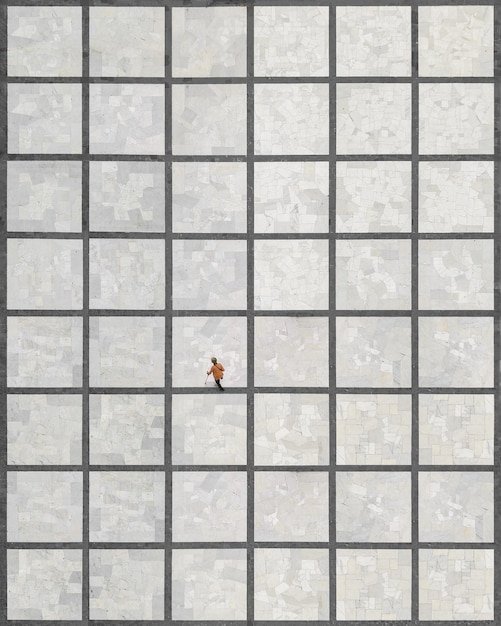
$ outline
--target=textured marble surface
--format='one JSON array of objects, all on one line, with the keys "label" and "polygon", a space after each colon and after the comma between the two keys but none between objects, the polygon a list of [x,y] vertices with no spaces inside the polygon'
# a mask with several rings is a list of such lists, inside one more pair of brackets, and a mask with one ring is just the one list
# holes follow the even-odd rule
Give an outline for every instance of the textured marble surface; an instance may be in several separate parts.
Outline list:
[{"label": "textured marble surface", "polygon": [[291,162],[281,161],[276,163],[270,162],[264,163],[256,162],[254,168],[254,208],[255,232],[262,233],[327,233],[329,224],[329,179],[328,162]]},{"label": "textured marble surface", "polygon": [[177,395],[172,397],[172,460],[174,464],[187,465],[245,465],[247,457],[247,402],[244,394],[227,394],[223,397],[210,395]]},{"label": "textured marble surface", "polygon": [[336,472],[336,541],[347,542],[411,542],[411,472],[393,471],[355,471],[353,472]]},{"label": "textured marble surface", "polygon": [[185,310],[245,310],[247,306],[247,242],[238,240],[213,241],[209,240],[183,241],[173,241],[172,250],[172,305],[174,309]]},{"label": "textured marble surface", "polygon": [[359,154],[364,155],[387,154],[411,154],[411,88],[409,84],[387,83],[355,83],[347,84],[339,83],[337,87],[337,103],[336,150],[338,154]]},{"label": "textured marble surface", "polygon": [[9,309],[81,309],[83,304],[83,244],[80,240],[48,239],[23,239],[19,238],[7,241],[7,305]]},{"label": "textured marble surface", "polygon": [[164,551],[160,549],[92,549],[90,553],[89,565],[90,599],[90,619],[99,620],[162,620],[164,615]]},{"label": "textured marble surface", "polygon": [[254,369],[255,385],[264,387],[277,386],[300,387],[328,387],[328,335],[329,319],[325,317],[273,317],[259,317],[255,319],[255,347]]},{"label": "textured marble surface", "polygon": [[8,463],[12,465],[79,465],[82,460],[82,397],[77,395],[39,394],[9,395],[7,399],[7,432],[8,436],[7,455]]},{"label": "textured marble surface", "polygon": [[82,616],[82,551],[78,549],[9,549],[7,553],[7,581],[9,592],[7,615],[9,620],[80,620]]},{"label": "textured marble surface", "polygon": [[373,394],[369,395],[339,394],[336,399],[336,431],[337,465],[405,465],[411,463],[412,445],[412,424],[411,395]]},{"label": "textured marble surface", "polygon": [[329,399],[327,394],[291,394],[280,393],[276,394],[255,394],[254,417],[254,461],[256,465],[327,465],[329,461]]},{"label": "textured marble surface", "polygon": [[82,472],[58,471],[38,471],[9,472],[7,484],[7,540],[11,542],[78,542],[82,540],[83,523],[82,519],[83,495]]},{"label": "textured marble surface", "polygon": [[108,77],[164,77],[164,11],[162,7],[144,6],[92,6],[89,12],[89,70],[91,76]]},{"label": "textured marble surface", "polygon": [[204,472],[200,471],[178,471],[173,474],[172,483],[172,506],[173,510],[172,527],[172,537],[174,542],[185,541],[197,542],[246,541],[247,535],[247,472],[223,471]]},{"label": "textured marble surface", "polygon": [[94,394],[89,397],[89,456],[91,464],[102,465],[154,465],[163,463],[165,423],[164,396],[159,394],[138,395],[126,394],[100,395]]},{"label": "textured marble surface", "polygon": [[210,6],[206,7],[172,7],[172,76],[177,77],[237,77],[246,76],[247,70],[247,21],[246,8],[242,6]]},{"label": "textured marble surface", "polygon": [[209,549],[193,549],[173,550],[172,559],[172,619],[193,621],[206,620],[246,620],[247,611],[247,555],[244,549]]},{"label": "textured marble surface", "polygon": [[327,241],[302,239],[300,240],[270,240],[254,242],[254,306],[256,310],[327,310],[329,305],[329,245]]},{"label": "textured marble surface", "polygon": [[8,152],[16,154],[56,154],[60,153],[79,154],[82,150],[81,130],[82,118],[82,86],[77,84],[37,83],[17,83],[8,85]]},{"label": "textured marble surface", "polygon": [[337,587],[336,597],[337,619],[348,620],[359,622],[372,621],[410,620],[412,603],[411,584],[412,569],[411,564],[411,551],[404,549],[375,549],[369,550],[339,549],[336,556],[336,571]]},{"label": "textured marble surface", "polygon": [[411,8],[407,6],[341,6],[336,9],[336,72],[338,76],[411,76]]},{"label": "textured marble surface", "polygon": [[327,6],[308,6],[257,6],[254,11],[254,75],[259,76],[329,76],[329,11]]},{"label": "textured marble surface", "polygon": [[299,621],[315,621],[328,619],[329,613],[329,554],[327,549],[301,548],[256,548],[254,568],[255,576],[254,586],[255,592],[255,618],[259,620],[280,621],[284,620]]},{"label": "textured marble surface", "polygon": [[81,10],[78,6],[11,6],[8,9],[8,75],[13,76],[46,77],[50,76],[59,77],[82,76],[82,33]]},{"label": "textured marble surface", "polygon": [[89,163],[89,225],[91,231],[120,232],[163,232],[165,228],[165,168],[162,163],[125,161],[94,161]]},{"label": "textured marble surface", "polygon": [[257,541],[329,541],[328,506],[329,477],[327,472],[315,472],[257,471],[254,476],[254,536]]},{"label": "textured marble surface", "polygon": [[240,162],[174,162],[172,166],[172,227],[174,233],[245,233],[247,228],[247,164]]}]

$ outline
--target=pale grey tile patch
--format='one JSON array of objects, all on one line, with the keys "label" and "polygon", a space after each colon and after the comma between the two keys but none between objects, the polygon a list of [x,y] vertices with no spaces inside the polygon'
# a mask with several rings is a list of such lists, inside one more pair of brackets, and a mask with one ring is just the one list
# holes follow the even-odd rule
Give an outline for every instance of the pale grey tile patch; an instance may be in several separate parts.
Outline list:
[{"label": "pale grey tile patch", "polygon": [[302,6],[256,6],[254,10],[254,75],[274,77],[292,76],[311,77],[329,76],[329,12],[327,6]]},{"label": "pale grey tile patch", "polygon": [[82,507],[83,493],[81,472],[55,471],[39,471],[9,472],[7,482],[7,500],[8,504],[7,529],[7,539],[11,542],[82,542]]},{"label": "pale grey tile patch", "polygon": [[329,225],[329,164],[325,162],[255,162],[254,167],[254,224],[256,233],[327,233]]},{"label": "pale grey tile patch", "polygon": [[173,395],[172,400],[172,463],[182,465],[245,465],[247,460],[247,408],[245,395],[227,394],[223,395]]},{"label": "pale grey tile patch", "polygon": [[489,549],[444,549],[421,549],[419,555],[419,618],[426,621],[435,620],[451,621],[478,620],[494,620],[494,551]]},{"label": "pale grey tile patch", "polygon": [[18,154],[58,154],[62,153],[79,154],[82,150],[82,86],[77,84],[37,83],[21,83],[8,85],[8,152]]},{"label": "pale grey tile patch", "polygon": [[259,155],[322,155],[329,153],[329,106],[328,85],[312,83],[294,84],[255,84],[254,89],[254,107],[255,153]]},{"label": "pale grey tile patch", "polygon": [[370,550],[340,549],[336,551],[337,588],[336,595],[337,620],[366,621],[376,621],[410,620],[412,599],[411,586],[411,551],[402,549],[374,549]]},{"label": "pale grey tile patch", "polygon": [[172,550],[172,574],[173,578],[172,589],[172,619],[177,620],[202,621],[209,620],[245,620],[247,613],[247,552],[242,549],[194,549]]},{"label": "pale grey tile patch", "polygon": [[411,8],[407,6],[338,6],[336,12],[336,76],[411,76]]},{"label": "pale grey tile patch", "polygon": [[336,495],[336,539],[340,542],[385,542],[398,543],[411,541],[411,473],[399,471],[372,472],[368,471],[346,472],[338,471],[336,475],[337,486]]},{"label": "pale grey tile patch", "polygon": [[92,6],[90,10],[89,51],[90,75],[104,77],[163,77],[165,48],[164,39],[164,11],[163,7],[143,6],[105,6]]},{"label": "pale grey tile patch", "polygon": [[54,549],[8,549],[6,555],[7,563],[9,598],[7,612],[7,619],[12,620],[82,620],[82,551],[77,549],[58,550]]},{"label": "pale grey tile patch", "polygon": [[226,472],[216,471],[207,472],[195,471],[179,471],[172,474],[172,538],[174,542],[189,541],[193,542],[238,541],[245,542],[247,538],[247,473],[230,471]]},{"label": "pale grey tile patch", "polygon": [[91,471],[89,483],[89,500],[90,504],[89,515],[89,540],[93,542],[160,542],[164,539],[165,477],[164,472],[130,471]]},{"label": "pale grey tile patch", "polygon": [[476,76],[483,77],[493,76],[494,46],[494,7],[486,5],[458,6],[419,6],[419,75],[441,77],[447,76],[468,77]]},{"label": "pale grey tile patch", "polygon": [[31,239],[10,239],[7,243],[7,305],[9,309],[50,309],[81,309],[83,302],[83,249],[82,242],[77,240],[52,239]]},{"label": "pale grey tile patch", "polygon": [[89,102],[90,154],[164,155],[165,150],[165,115],[164,86],[155,84],[114,84],[91,84]]},{"label": "pale grey tile patch", "polygon": [[328,335],[329,319],[325,317],[299,317],[273,316],[273,317],[255,317],[255,350],[254,367],[255,385],[259,387],[281,386],[292,387],[328,387]]},{"label": "pale grey tile patch", "polygon": [[285,620],[298,621],[329,620],[329,551],[325,549],[293,548],[256,548],[255,553],[255,616],[256,620],[281,621]]},{"label": "pale grey tile patch", "polygon": [[172,76],[177,77],[246,77],[247,15],[245,6],[207,6],[205,7],[172,7]]},{"label": "pale grey tile patch", "polygon": [[35,394],[33,395],[11,395],[7,396],[8,463],[12,465],[79,465],[82,460],[82,397],[77,395]]},{"label": "pale grey tile patch", "polygon": [[82,319],[75,317],[52,317],[44,316],[38,317],[20,316],[7,319],[7,382],[9,387],[79,387],[82,383]]},{"label": "pale grey tile patch", "polygon": [[493,359],[493,319],[489,317],[431,317],[419,319],[419,377],[421,386],[442,387],[492,387],[494,382]]},{"label": "pale grey tile patch", "polygon": [[449,154],[453,155],[468,154],[492,154],[494,150],[494,93],[493,84],[485,83],[474,84],[464,83],[437,83],[433,84],[419,84],[419,150],[421,154]]},{"label": "pale grey tile patch", "polygon": [[490,465],[494,463],[494,396],[481,394],[434,394],[428,395],[422,394],[419,400],[419,458],[421,464],[456,465]]},{"label": "pale grey tile patch", "polygon": [[172,149],[174,155],[242,155],[246,153],[246,86],[237,84],[193,84],[189,85],[172,85]]},{"label": "pale grey tile patch", "polygon": [[165,554],[163,549],[91,549],[90,554],[90,619],[97,620],[164,620],[164,564]]},{"label": "pale grey tile patch", "polygon": [[247,243],[243,241],[214,241],[209,240],[193,241],[182,241],[173,241],[172,250],[172,309],[187,310],[245,310],[247,303]]},{"label": "pale grey tile patch", "polygon": [[369,395],[355,394],[343,394],[336,397],[336,436],[337,454],[336,459],[338,465],[407,465],[411,463],[412,445],[412,426],[411,395],[373,394]]},{"label": "pale grey tile patch", "polygon": [[7,222],[9,231],[50,232],[80,232],[82,225],[82,167],[80,163],[68,161],[10,161],[7,166]]},{"label": "pale grey tile patch", "polygon": [[384,83],[337,84],[337,114],[336,149],[338,154],[361,154],[365,155],[384,154],[411,154],[411,86],[407,84]]},{"label": "pale grey tile patch", "polygon": [[89,189],[89,225],[91,231],[122,232],[145,232],[160,233],[165,231],[165,167],[163,163],[157,162],[111,161],[96,162],[89,163],[90,174]]},{"label": "pale grey tile patch", "polygon": [[73,77],[82,75],[82,9],[77,6],[9,6],[7,23],[8,29],[8,76],[49,77]]},{"label": "pale grey tile patch", "polygon": [[327,240],[302,240],[271,240],[254,242],[254,306],[256,310],[328,310],[329,272],[329,244]]},{"label": "pale grey tile patch", "polygon": [[288,471],[259,471],[254,474],[254,537],[256,541],[329,541],[328,512],[329,505],[328,501],[329,479],[328,472]]},{"label": "pale grey tile patch", "polygon": [[329,465],[329,396],[325,394],[305,394],[275,393],[273,394],[256,394],[254,412],[254,461],[256,465],[304,465]]},{"label": "pale grey tile patch", "polygon": [[239,162],[188,162],[184,163],[174,162],[172,166],[172,230],[176,233],[245,233],[247,226],[247,216],[246,212],[247,194],[246,180],[248,164]]},{"label": "pale grey tile patch", "polygon": [[162,465],[164,460],[164,437],[165,425],[164,396],[158,394],[138,395],[126,394],[90,395],[89,422],[89,444],[90,448],[89,459],[91,464],[101,465]]}]

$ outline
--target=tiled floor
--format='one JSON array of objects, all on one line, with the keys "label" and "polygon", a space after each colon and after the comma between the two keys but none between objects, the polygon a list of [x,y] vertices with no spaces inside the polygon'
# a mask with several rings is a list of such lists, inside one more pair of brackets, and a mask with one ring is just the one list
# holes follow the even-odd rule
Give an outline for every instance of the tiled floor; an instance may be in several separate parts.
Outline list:
[{"label": "tiled floor", "polygon": [[[0,109],[1,253],[6,289],[1,291],[6,367],[2,367],[2,504],[7,507],[6,524],[1,523],[0,623],[112,624],[357,623],[442,624],[501,624],[501,452],[499,443],[501,336],[501,5],[495,1],[266,0],[244,1],[158,0],[63,1],[9,0],[0,7],[3,47]],[[213,355],[225,365],[224,394],[206,374]]]}]

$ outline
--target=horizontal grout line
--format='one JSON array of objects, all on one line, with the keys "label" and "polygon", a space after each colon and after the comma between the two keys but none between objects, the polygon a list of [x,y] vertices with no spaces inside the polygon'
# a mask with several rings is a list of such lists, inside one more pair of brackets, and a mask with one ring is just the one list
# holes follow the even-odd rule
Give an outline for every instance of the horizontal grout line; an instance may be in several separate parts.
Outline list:
[{"label": "horizontal grout line", "polygon": [[[89,309],[89,317],[164,317],[172,314],[173,318],[210,317],[240,317],[245,318],[252,317],[307,318],[314,317],[334,319],[341,317],[411,317],[413,313],[411,309],[373,310],[298,310],[285,309],[267,310],[255,310],[251,312],[245,309],[225,310],[170,310],[143,309],[139,310],[125,309]],[[58,309],[21,309],[7,309],[8,317],[82,317],[85,313],[80,309],[76,310]],[[494,317],[494,310],[474,310],[470,309],[450,310],[423,310],[414,311],[420,317]]]},{"label": "horizontal grout line", "polygon": [[[206,541],[194,542],[180,542],[172,541],[172,548],[181,550],[196,549],[234,549],[252,547],[257,549],[268,548],[299,548],[350,549],[359,550],[382,549],[411,549],[412,542],[361,542],[309,541],[239,541],[217,542]],[[97,542],[89,541],[90,550],[145,549],[166,549],[166,544],[162,542]],[[44,549],[80,549],[83,542],[13,542],[7,541],[7,549],[25,549],[29,550]],[[492,542],[418,542],[418,548],[423,549],[493,549],[496,545]]]},{"label": "horizontal grout line", "polygon": [[[305,232],[303,233],[255,233],[251,236],[256,240],[272,241],[277,240],[360,240],[364,241],[381,240],[473,240],[478,239],[495,240],[495,232],[422,233],[415,234],[410,232],[378,232],[356,233],[311,233]],[[247,241],[251,233],[178,233],[172,233],[172,239],[182,241],[212,241],[216,240],[231,241]],[[150,232],[90,231],[88,237],[98,239],[140,239],[165,240],[165,232]],[[76,240],[83,239],[84,235],[80,232],[22,231],[11,231],[7,233],[9,239],[27,238],[32,239],[67,239]]]},{"label": "horizontal grout line", "polygon": [[[379,387],[334,387],[330,389],[326,387],[271,387],[254,387],[253,392],[257,394],[285,393],[292,394],[327,394],[331,391],[336,394],[391,395],[410,395],[413,388]],[[90,387],[89,394],[110,395],[126,394],[131,395],[156,395],[165,393],[165,387]],[[438,394],[456,395],[468,394],[487,395],[495,393],[495,389],[491,387],[421,387],[416,390],[421,395]],[[82,394],[82,387],[7,387],[6,392],[13,395],[24,395],[45,394],[49,395],[60,394],[78,395]],[[215,388],[199,387],[172,387],[172,395],[208,395],[221,393]],[[248,387],[236,387],[232,388],[226,385],[227,390],[226,397],[232,394],[247,394]]]},{"label": "horizontal grout line", "polygon": [[264,84],[268,85],[279,84],[372,84],[405,84],[420,83],[424,84],[443,83],[463,84],[492,83],[496,81],[496,77],[492,76],[461,77],[451,76],[432,77],[426,76],[412,77],[409,73],[409,76],[358,76],[354,75],[320,76],[266,76],[262,75],[231,77],[175,77],[169,78],[161,77],[97,76],[72,76],[68,77],[50,76],[14,76],[0,77],[0,83],[17,84],[111,84],[118,85],[133,84],[190,85],[243,84]]},{"label": "horizontal grout line", "polygon": [[[253,472],[328,472],[330,468],[337,472],[410,472],[413,466],[411,464],[393,465],[388,464],[384,465],[363,464],[355,465],[350,464],[344,465],[339,463],[335,465],[308,465],[304,464],[292,465],[253,465]],[[135,465],[89,464],[89,471],[102,472],[108,471],[113,472],[162,472],[167,470],[175,472],[246,472],[249,465],[226,465],[222,464],[208,465],[160,465]],[[456,465],[439,464],[435,465],[415,465],[420,472],[494,472],[494,465],[477,465],[469,464]],[[83,472],[83,465],[50,465],[46,464],[34,465],[22,465],[8,464],[8,472],[39,472],[43,471],[54,472]]]},{"label": "horizontal grout line", "polygon": [[[44,153],[28,153],[24,154],[8,153],[6,157],[8,161],[80,161],[84,160],[105,162],[112,161],[133,161],[162,162],[169,161],[182,163],[187,162],[247,162],[247,155],[171,155],[157,154],[152,155],[136,154],[102,154],[60,153],[56,154]],[[249,160],[255,162],[347,162],[411,161],[411,154],[346,154],[290,155],[286,154],[274,155],[256,155]],[[493,154],[420,154],[417,158],[421,161],[445,161],[449,162],[478,161],[501,162],[501,155]]]}]

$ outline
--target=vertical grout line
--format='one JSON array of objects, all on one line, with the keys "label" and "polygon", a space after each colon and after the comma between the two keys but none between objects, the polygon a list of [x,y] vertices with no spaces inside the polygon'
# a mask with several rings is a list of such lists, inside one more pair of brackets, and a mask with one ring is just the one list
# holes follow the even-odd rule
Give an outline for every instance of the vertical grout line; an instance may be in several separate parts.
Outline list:
[{"label": "vertical grout line", "polygon": [[494,598],[493,617],[498,623],[501,619],[501,559],[500,549],[501,541],[501,371],[501,266],[501,200],[501,6],[498,2],[493,6],[494,18],[494,134],[494,338],[494,414],[495,418],[494,425],[494,552]]},{"label": "vertical grout line", "polygon": [[89,562],[90,558],[89,549],[89,80],[89,0],[84,0],[82,8],[82,216],[83,268],[83,307],[82,386],[82,467],[83,489],[83,526],[82,549],[82,620],[84,624],[88,624],[90,619],[90,580]]},{"label": "vertical grout line", "polygon": [[247,623],[254,623],[254,0],[249,0],[247,7]]},{"label": "vertical grout line", "polygon": [[412,0],[411,7],[411,39],[412,43],[411,60],[412,83],[411,88],[411,159],[411,166],[412,170],[411,183],[412,192],[411,199],[412,226],[411,237],[411,323],[412,387],[411,466],[411,532],[412,548],[411,619],[414,624],[419,623],[419,529],[418,525],[419,505],[418,493],[419,477],[419,320],[418,276],[419,258],[419,209],[418,205],[419,197],[419,81],[418,54],[418,0]]},{"label": "vertical grout line", "polygon": [[0,352],[3,356],[1,366],[1,398],[0,413],[3,417],[1,422],[0,443],[0,491],[1,497],[0,542],[3,550],[0,559],[0,623],[7,623],[7,283],[6,279],[7,269],[7,155],[8,151],[7,140],[7,125],[8,121],[7,104],[7,6],[3,4],[0,7],[0,40],[5,43],[1,45],[0,54],[0,177],[0,245],[2,289],[0,289],[0,306],[1,310],[0,333]]},{"label": "vertical grout line", "polygon": [[337,405],[336,384],[336,167],[337,163],[336,150],[336,100],[337,94],[336,71],[336,6],[332,3],[329,7],[329,601],[330,613],[329,618],[332,623],[337,623],[336,578],[336,469],[337,465],[336,416]]},{"label": "vertical grout line", "polygon": [[165,479],[165,501],[164,596],[164,623],[172,623],[172,444],[172,296],[172,161],[171,157],[172,153],[172,62],[172,8],[166,2],[165,11],[165,356],[164,422],[164,457]]}]

